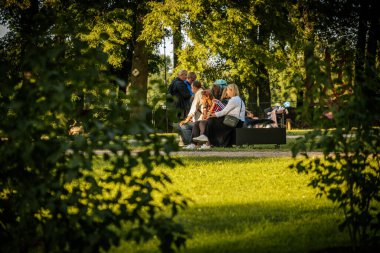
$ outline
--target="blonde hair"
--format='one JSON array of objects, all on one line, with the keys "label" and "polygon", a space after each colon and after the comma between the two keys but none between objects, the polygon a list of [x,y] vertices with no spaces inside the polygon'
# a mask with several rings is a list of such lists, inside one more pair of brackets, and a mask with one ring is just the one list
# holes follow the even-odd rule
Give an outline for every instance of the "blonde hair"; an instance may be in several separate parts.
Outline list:
[{"label": "blonde hair", "polygon": [[220,100],[228,99],[227,92],[226,94],[227,88],[224,88],[222,92],[222,94],[220,98]]},{"label": "blonde hair", "polygon": [[235,84],[229,84],[227,87],[227,89],[231,89],[232,92],[231,97],[235,96],[239,96],[240,95],[238,86]]}]

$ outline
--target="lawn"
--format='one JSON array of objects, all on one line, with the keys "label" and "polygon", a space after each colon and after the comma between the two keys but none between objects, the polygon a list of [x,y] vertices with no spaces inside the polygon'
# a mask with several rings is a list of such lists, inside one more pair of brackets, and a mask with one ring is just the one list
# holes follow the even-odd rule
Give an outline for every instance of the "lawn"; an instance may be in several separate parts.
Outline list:
[{"label": "lawn", "polygon": [[[184,158],[185,165],[169,172],[174,183],[171,187],[179,191],[192,200],[190,207],[181,212],[178,218],[185,226],[192,237],[188,239],[186,247],[179,252],[306,252],[317,252],[323,249],[347,246],[349,239],[347,233],[338,232],[338,224],[342,218],[342,213],[327,200],[315,197],[315,190],[307,186],[308,177],[286,168],[293,161],[289,158],[232,158],[227,159],[219,158]],[[142,245],[136,245],[129,243],[123,243],[119,248],[114,248],[109,252],[158,252],[155,241]]]}]

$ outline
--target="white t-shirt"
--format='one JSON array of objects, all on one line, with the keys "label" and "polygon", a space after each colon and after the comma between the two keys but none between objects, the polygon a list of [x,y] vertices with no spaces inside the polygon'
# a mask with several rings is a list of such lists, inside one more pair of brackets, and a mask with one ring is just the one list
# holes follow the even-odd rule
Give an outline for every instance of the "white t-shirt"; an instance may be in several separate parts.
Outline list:
[{"label": "white t-shirt", "polygon": [[192,121],[194,122],[199,120],[202,115],[202,102],[201,100],[202,96],[201,92],[204,90],[201,88],[194,94],[194,96],[189,113],[188,112],[188,117],[192,116]]}]

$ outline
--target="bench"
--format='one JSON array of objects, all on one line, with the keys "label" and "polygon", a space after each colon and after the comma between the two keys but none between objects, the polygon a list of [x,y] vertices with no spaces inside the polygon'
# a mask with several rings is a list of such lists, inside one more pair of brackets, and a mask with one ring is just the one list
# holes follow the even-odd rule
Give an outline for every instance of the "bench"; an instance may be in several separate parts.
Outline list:
[{"label": "bench", "polygon": [[234,137],[235,145],[243,145],[264,144],[274,144],[278,147],[281,144],[286,144],[286,128],[236,128],[234,132]]}]

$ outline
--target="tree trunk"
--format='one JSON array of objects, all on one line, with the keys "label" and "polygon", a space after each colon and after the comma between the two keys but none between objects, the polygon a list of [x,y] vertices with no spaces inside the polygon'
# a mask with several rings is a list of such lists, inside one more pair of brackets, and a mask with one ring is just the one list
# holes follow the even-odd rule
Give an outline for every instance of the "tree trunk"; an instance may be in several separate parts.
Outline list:
[{"label": "tree trunk", "polygon": [[252,111],[256,116],[260,115],[259,107],[257,103],[258,99],[258,88],[256,84],[254,83],[253,83],[247,87],[248,95],[249,93],[247,104],[248,110]]},{"label": "tree trunk", "polygon": [[135,20],[133,42],[133,52],[131,68],[130,86],[128,87],[127,92],[133,99],[133,103],[129,106],[133,107],[131,117],[140,119],[141,120],[145,120],[147,115],[146,116],[145,106],[143,106],[147,104],[147,94],[148,72],[148,61],[149,57],[145,41],[138,41],[138,38],[141,32],[143,24],[142,24],[144,16],[142,13],[135,13]]},{"label": "tree trunk", "polygon": [[365,50],[366,44],[367,27],[368,7],[368,0],[362,0],[361,3],[359,11],[359,19],[358,36],[356,46],[355,67],[355,83],[359,85],[363,83],[364,73]]},{"label": "tree trunk", "polygon": [[369,21],[368,40],[366,56],[365,71],[367,77],[374,78],[376,74],[375,72],[376,66],[376,61],[377,41],[377,34],[375,33],[379,32],[379,23],[380,19],[378,15],[375,15],[380,11],[376,9],[377,4],[376,6],[373,2],[372,4],[369,8]]},{"label": "tree trunk", "polygon": [[[267,69],[264,63],[260,62],[259,62],[257,70],[258,70],[257,77],[257,89],[259,101],[259,109],[260,115],[263,115],[264,111],[264,109],[270,107],[271,105],[271,95],[269,78],[269,74]],[[256,31],[257,35],[256,39],[258,45],[263,46],[264,39],[265,40],[269,40],[269,36],[261,26],[258,26]]]},{"label": "tree trunk", "polygon": [[332,83],[331,67],[331,56],[328,46],[325,50],[325,56],[326,68],[326,72],[329,84],[331,86],[333,82]]},{"label": "tree trunk", "polygon": [[182,45],[182,40],[183,40],[181,32],[181,24],[179,20],[178,25],[174,30],[173,35],[173,67],[174,69],[177,67],[178,63],[178,54],[181,49]]},{"label": "tree trunk", "polygon": [[133,56],[132,61],[132,65],[131,86],[128,92],[133,92],[133,96],[139,101],[143,101],[145,105],[147,98],[147,93],[148,71],[148,55],[146,51],[145,41],[139,41],[135,43]]},{"label": "tree trunk", "polygon": [[258,80],[258,84],[259,102],[260,113],[263,113],[264,109],[270,107],[271,105],[271,96],[269,79],[269,75],[268,71],[266,67],[263,63],[259,63],[258,72],[258,76],[259,76]]},{"label": "tree trunk", "polygon": [[366,103],[366,107],[372,115],[376,115],[378,112],[378,105],[377,100],[379,92],[378,91],[378,82],[376,70],[376,56],[378,37],[377,33],[379,32],[380,28],[379,23],[380,19],[378,15],[379,11],[379,5],[374,3],[373,0],[370,7],[369,5],[369,19],[368,36],[368,40],[366,48],[365,75],[365,82],[363,82],[363,91],[364,99]]},{"label": "tree trunk", "polygon": [[313,38],[310,38],[308,41],[306,46],[304,50],[304,63],[306,76],[304,81],[305,93],[304,101],[305,101],[307,105],[313,105],[314,103],[313,85],[314,83],[313,75],[314,61],[314,47]]},{"label": "tree trunk", "polygon": [[[38,8],[39,4],[39,0],[31,0],[30,5],[27,9],[23,10],[21,14],[20,26],[21,46],[21,59],[28,59],[28,49],[35,47],[37,37],[40,36],[40,31],[38,30],[39,26],[36,22],[35,16],[38,14],[39,10]],[[22,71],[29,72],[32,67],[30,62],[26,63],[22,63]]]}]

